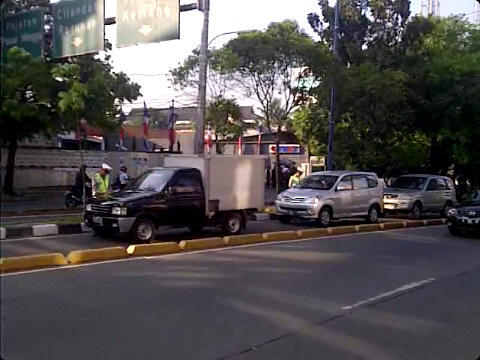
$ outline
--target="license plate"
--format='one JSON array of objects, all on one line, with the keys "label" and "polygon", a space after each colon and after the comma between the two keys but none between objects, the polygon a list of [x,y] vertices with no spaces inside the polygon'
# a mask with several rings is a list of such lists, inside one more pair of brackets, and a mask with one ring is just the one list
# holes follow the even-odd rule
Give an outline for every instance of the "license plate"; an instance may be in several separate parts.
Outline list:
[{"label": "license plate", "polygon": [[384,208],[387,209],[393,209],[396,207],[392,204],[384,204]]},{"label": "license plate", "polygon": [[94,221],[92,222],[99,225],[103,225],[103,223],[102,218],[98,216],[94,216],[92,220]]}]

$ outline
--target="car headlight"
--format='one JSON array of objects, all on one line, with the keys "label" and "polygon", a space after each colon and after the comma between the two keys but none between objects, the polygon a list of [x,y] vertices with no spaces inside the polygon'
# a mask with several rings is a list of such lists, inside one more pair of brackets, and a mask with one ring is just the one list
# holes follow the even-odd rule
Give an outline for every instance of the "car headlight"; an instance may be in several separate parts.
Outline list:
[{"label": "car headlight", "polygon": [[275,198],[279,201],[282,201],[283,199],[283,195],[282,194],[278,194],[277,198]]},{"label": "car headlight", "polygon": [[112,215],[123,216],[127,215],[127,208],[125,207],[113,207],[112,210]]},{"label": "car headlight", "polygon": [[86,207],[86,211],[92,211],[92,205],[91,204],[87,204]]},{"label": "car headlight", "polygon": [[450,210],[449,208],[447,215],[450,216],[456,216],[457,214],[457,210],[455,208],[451,208]]},{"label": "car headlight", "polygon": [[319,196],[312,196],[314,197],[307,198],[305,201],[305,203],[313,204],[317,204],[320,201],[321,197]]}]

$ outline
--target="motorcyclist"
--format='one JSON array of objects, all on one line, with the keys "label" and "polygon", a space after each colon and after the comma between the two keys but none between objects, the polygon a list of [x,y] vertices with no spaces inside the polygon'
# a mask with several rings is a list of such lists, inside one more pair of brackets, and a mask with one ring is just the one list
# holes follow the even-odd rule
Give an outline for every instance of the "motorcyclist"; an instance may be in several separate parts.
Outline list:
[{"label": "motorcyclist", "polygon": [[90,177],[87,175],[86,171],[87,167],[86,165],[82,165],[79,170],[79,171],[76,175],[75,184],[73,187],[74,194],[80,199],[83,195],[85,184],[89,184],[91,181]]},{"label": "motorcyclist", "polygon": [[120,189],[123,190],[129,182],[130,178],[127,172],[127,167],[125,166],[121,166],[120,171],[118,177],[118,184]]}]

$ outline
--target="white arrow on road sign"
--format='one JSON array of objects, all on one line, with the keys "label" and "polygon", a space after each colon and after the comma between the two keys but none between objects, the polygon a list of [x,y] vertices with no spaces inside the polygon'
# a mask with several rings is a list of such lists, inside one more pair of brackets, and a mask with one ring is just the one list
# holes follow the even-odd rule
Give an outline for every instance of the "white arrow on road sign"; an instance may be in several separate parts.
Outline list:
[{"label": "white arrow on road sign", "polygon": [[153,32],[153,28],[149,25],[142,25],[142,26],[138,31],[144,35],[145,37],[149,35],[152,30]]},{"label": "white arrow on road sign", "polygon": [[82,38],[78,37],[75,37],[73,41],[72,42],[73,45],[78,48],[83,42]]}]

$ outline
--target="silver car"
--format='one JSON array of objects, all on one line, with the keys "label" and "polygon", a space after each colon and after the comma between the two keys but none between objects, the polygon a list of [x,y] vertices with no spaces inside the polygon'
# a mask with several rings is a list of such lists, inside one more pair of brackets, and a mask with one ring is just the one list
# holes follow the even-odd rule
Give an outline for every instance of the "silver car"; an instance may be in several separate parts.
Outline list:
[{"label": "silver car", "polygon": [[384,208],[386,213],[408,213],[412,219],[418,219],[423,212],[440,212],[445,215],[457,202],[454,184],[450,178],[436,175],[416,174],[401,176],[397,178],[390,188],[385,189],[384,200]]},{"label": "silver car", "polygon": [[377,222],[379,217],[383,210],[383,187],[380,183],[375,173],[348,171],[327,171],[313,173],[301,181],[298,185],[279,194],[276,200],[276,213],[282,223],[289,223],[292,218],[315,219],[319,225],[325,227],[329,225],[332,219],[339,218],[363,216],[369,222]]}]

